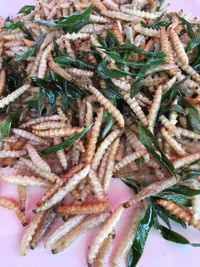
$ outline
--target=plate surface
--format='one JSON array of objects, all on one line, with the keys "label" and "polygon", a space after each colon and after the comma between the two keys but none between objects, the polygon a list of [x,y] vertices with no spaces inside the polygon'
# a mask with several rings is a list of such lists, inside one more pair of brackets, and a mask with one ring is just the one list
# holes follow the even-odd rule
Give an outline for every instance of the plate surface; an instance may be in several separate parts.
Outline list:
[{"label": "plate surface", "polygon": [[[87,267],[86,258],[88,247],[93,239],[96,231],[93,231],[88,234],[86,234],[74,242],[67,250],[60,254],[56,255],[52,255],[49,250],[44,250],[42,245],[34,251],[30,251],[27,257],[20,257],[18,254],[19,243],[23,230],[15,215],[8,211],[0,208],[0,257],[1,261],[5,267],[34,267],[37,265],[47,267]],[[183,246],[174,244],[162,239],[157,232],[151,231],[147,243],[145,247],[145,251],[141,260],[138,265],[138,267],[175,267],[179,266],[184,267],[199,267],[199,248],[194,248],[190,246]],[[111,207],[112,211],[118,204],[123,202],[129,198],[133,193],[119,181],[113,181],[112,190],[110,190]],[[0,9],[0,16],[7,17],[16,15],[17,12],[22,6],[35,3],[35,0],[1,0]],[[193,12],[194,16],[199,16],[198,11],[200,7],[200,0],[181,1],[179,0],[171,0],[170,10],[178,10],[182,9]],[[17,194],[17,190],[15,186],[5,184],[5,183],[0,180],[0,195],[15,199]],[[173,229],[177,230],[193,242],[199,242],[200,235],[198,231],[193,229],[184,230],[179,228],[175,225]],[[34,204],[41,193],[35,189],[31,189],[29,193],[28,206],[28,214],[31,219],[32,213],[31,211]],[[129,219],[131,211],[128,211],[123,217],[120,226],[117,231],[117,242],[123,234],[124,227]],[[122,263],[120,267],[125,267],[125,263]]]}]

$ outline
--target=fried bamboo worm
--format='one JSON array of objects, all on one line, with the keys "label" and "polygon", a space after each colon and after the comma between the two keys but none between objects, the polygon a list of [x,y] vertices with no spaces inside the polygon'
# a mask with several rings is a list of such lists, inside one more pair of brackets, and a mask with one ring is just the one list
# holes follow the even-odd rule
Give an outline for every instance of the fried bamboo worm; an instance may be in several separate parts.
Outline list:
[{"label": "fried bamboo worm", "polygon": [[45,212],[45,214],[44,219],[43,217],[39,225],[39,226],[36,231],[32,238],[31,242],[30,243],[30,247],[31,249],[35,249],[36,247],[40,242],[47,232],[51,226],[55,221],[57,217],[57,213],[52,209],[50,210]]},{"label": "fried bamboo worm", "polygon": [[78,215],[81,214],[86,215],[98,213],[105,212],[108,208],[108,201],[103,201],[105,202],[99,202],[90,204],[86,204],[70,205],[65,205],[65,204],[60,206],[56,209],[58,213],[66,213],[74,215]]},{"label": "fried bamboo worm", "polygon": [[89,164],[90,164],[94,156],[96,148],[96,143],[97,145],[98,138],[100,131],[103,117],[103,113],[104,109],[102,108],[99,109],[98,115],[96,119],[90,135],[90,137],[88,141],[88,145],[86,155],[86,163]]},{"label": "fried bamboo worm", "polygon": [[20,208],[17,204],[10,200],[3,197],[0,197],[0,206],[2,207],[13,211],[21,222],[23,226],[26,226],[27,224],[27,218],[24,212],[22,212]]},{"label": "fried bamboo worm", "polygon": [[[60,163],[64,170],[66,170],[68,166],[67,157],[66,157],[64,149],[62,149],[58,151],[57,150],[56,154],[60,162]],[[59,137],[55,137],[57,138],[54,138],[54,143],[55,145],[61,143],[62,141],[63,140]]]},{"label": "fried bamboo worm", "polygon": [[177,179],[174,177],[170,177],[172,178],[166,179],[166,180],[153,183],[141,190],[141,191],[131,198],[130,199],[130,200],[125,203],[124,202],[124,207],[127,208],[128,208],[134,205],[138,202],[143,200],[153,195],[155,195],[161,192],[166,189],[171,187],[177,183]]},{"label": "fried bamboo worm", "polygon": [[68,233],[58,240],[54,246],[53,245],[52,253],[55,254],[60,252],[70,245],[77,237],[93,228],[98,226],[104,222],[108,217],[109,216],[109,212],[105,212],[105,213],[99,215],[86,217],[86,219],[85,219],[75,227]]},{"label": "fried bamboo worm", "polygon": [[71,79],[71,75],[64,70],[64,69],[60,67],[60,65],[56,63],[52,60],[49,62],[49,67],[53,70],[59,75],[65,79],[66,80],[70,81]]},{"label": "fried bamboo worm", "polygon": [[50,183],[48,181],[41,179],[43,178],[31,176],[12,175],[0,175],[0,178],[10,183],[13,183],[18,185],[29,186],[49,187]]},{"label": "fried bamboo worm", "polygon": [[59,190],[48,200],[39,207],[38,206],[37,211],[41,211],[46,210],[50,208],[59,202],[70,192],[75,188],[80,181],[87,177],[88,174],[90,170],[90,166],[88,165],[86,165],[83,169],[72,177],[67,184],[59,188]]},{"label": "fried bamboo worm", "polygon": [[7,157],[12,158],[18,158],[22,156],[26,155],[27,151],[26,153],[26,150],[19,150],[17,151],[13,150],[15,151],[5,150],[1,150],[0,153],[0,158],[9,158]]},{"label": "fried bamboo worm", "polygon": [[46,121],[48,122],[43,122],[39,124],[32,125],[32,129],[37,130],[44,130],[53,129],[62,128],[66,126],[65,122],[60,121],[56,122],[58,121]]},{"label": "fried bamboo worm", "polygon": [[4,69],[3,68],[0,72],[0,96],[2,96],[4,92],[6,83],[6,73]]},{"label": "fried bamboo worm", "polygon": [[27,187],[23,185],[18,185],[18,190],[19,202],[19,206],[22,212],[26,211],[25,210],[27,197]]},{"label": "fried bamboo worm", "polygon": [[43,53],[41,57],[41,59],[38,70],[38,76],[37,74],[38,78],[39,78],[43,79],[45,76],[45,75],[47,68],[47,60],[50,54],[53,49],[53,45],[51,42],[46,48]]},{"label": "fried bamboo worm", "polygon": [[30,120],[24,123],[19,126],[21,128],[28,128],[32,126],[33,125],[40,124],[45,122],[56,121],[54,122],[61,120],[61,119],[60,115],[53,115],[51,116],[46,116],[33,119]]},{"label": "fried bamboo worm", "polygon": [[62,127],[64,128],[55,129],[43,130],[39,131],[41,130],[32,130],[33,134],[37,135],[35,136],[50,138],[61,137],[70,136],[82,131],[84,129],[81,127],[76,127],[72,128],[66,127]]},{"label": "fried bamboo worm", "polygon": [[93,242],[90,248],[88,256],[88,264],[91,266],[94,262],[98,253],[100,248],[105,240],[108,236],[110,234],[113,232],[118,221],[119,221],[124,209],[122,205],[119,205],[115,210],[105,222],[102,226],[99,232]]},{"label": "fried bamboo worm", "polygon": [[40,212],[42,213],[38,213],[35,217],[30,223],[27,227],[24,233],[20,243],[20,254],[21,256],[25,256],[27,254],[28,250],[30,247],[30,243],[39,226],[39,225],[43,218],[44,214],[44,212]]},{"label": "fried bamboo worm", "polygon": [[91,169],[88,176],[89,183],[91,186],[92,190],[94,193],[96,198],[100,201],[103,201],[101,200],[105,199],[105,192],[99,180],[98,179],[96,172],[92,169]]},{"label": "fried bamboo worm", "polygon": [[173,164],[176,169],[178,169],[185,166],[186,165],[188,165],[194,162],[199,160],[200,158],[200,153],[193,153],[195,154],[187,155],[181,158],[174,161],[173,160]]}]

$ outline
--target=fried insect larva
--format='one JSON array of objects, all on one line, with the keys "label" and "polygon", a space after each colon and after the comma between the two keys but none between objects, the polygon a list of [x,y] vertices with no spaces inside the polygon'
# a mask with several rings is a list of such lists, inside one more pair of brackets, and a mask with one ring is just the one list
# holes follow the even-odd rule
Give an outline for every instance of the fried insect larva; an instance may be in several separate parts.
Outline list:
[{"label": "fried insect larva", "polygon": [[45,243],[45,248],[49,248],[55,245],[55,243],[65,235],[75,228],[77,225],[85,219],[85,216],[83,215],[78,215],[71,218],[62,225],[57,229],[50,235]]},{"label": "fried insect larva", "polygon": [[74,41],[78,39],[83,40],[84,40],[90,37],[91,36],[87,33],[83,33],[79,32],[81,33],[68,33],[61,37],[67,40]]},{"label": "fried insect larva", "polygon": [[18,190],[19,202],[19,206],[22,212],[25,211],[26,202],[27,198],[27,187],[23,185],[18,185]]},{"label": "fried insect larva", "polygon": [[104,155],[102,159],[98,169],[98,173],[97,175],[98,179],[100,182],[101,184],[103,181],[103,179],[106,171],[106,167],[108,162],[108,158],[110,151],[110,149],[108,149],[106,153]]},{"label": "fried insect larva", "polygon": [[183,128],[177,127],[177,129],[179,132],[181,136],[193,139],[200,139],[200,134],[196,133],[193,131],[188,130]]},{"label": "fried insect larva", "polygon": [[84,204],[66,205],[62,205],[56,208],[56,211],[59,213],[66,213],[74,215],[77,215],[82,214],[87,215],[91,214],[100,213],[106,211],[108,208],[108,201],[103,201],[105,202],[100,202],[89,204]]},{"label": "fried insect larva", "polygon": [[101,10],[101,14],[107,17],[115,19],[118,19],[130,22],[135,22],[135,23],[143,21],[143,19],[139,17],[129,15],[125,13],[117,11],[103,10]]},{"label": "fried insect larva", "polygon": [[181,136],[180,132],[174,124],[163,115],[161,115],[159,119],[164,126],[169,130],[170,134],[172,134],[176,136],[178,138],[180,138],[180,134]]},{"label": "fried insect larva", "polygon": [[163,127],[161,130],[162,137],[163,136],[166,141],[173,149],[178,155],[184,156],[186,153],[186,152],[182,146],[167,132],[167,129],[166,131]]},{"label": "fried insect larva", "polygon": [[39,124],[36,124],[32,126],[32,129],[37,130],[42,130],[53,129],[62,128],[66,126],[67,125],[63,122],[49,121],[45,122],[43,122]]},{"label": "fried insect larva", "polygon": [[102,200],[105,199],[105,192],[99,180],[98,179],[97,175],[95,171],[91,169],[88,176],[89,180],[89,184],[90,184],[92,189],[94,193],[96,198],[100,201],[104,201]]},{"label": "fried insect larva", "polygon": [[103,187],[105,192],[107,192],[109,188],[111,180],[113,174],[113,170],[115,162],[115,158],[119,144],[120,140],[118,137],[113,143],[111,146],[109,153],[107,167],[106,165],[106,170],[104,176]]},{"label": "fried insect larva", "polygon": [[104,98],[103,94],[98,91],[94,86],[90,85],[89,84],[88,89],[95,97],[99,102],[103,106],[110,112],[119,124],[119,126],[123,128],[124,126],[124,119],[122,115],[118,109],[105,97]]},{"label": "fried insect larva", "polygon": [[26,226],[27,224],[27,218],[24,212],[22,212],[20,208],[17,204],[10,200],[3,197],[0,197],[0,207],[2,207],[13,211],[21,222],[23,226]]},{"label": "fried insect larva", "polygon": [[10,183],[13,183],[18,185],[29,186],[49,187],[49,182],[46,181],[38,177],[30,176],[12,175],[0,175],[0,178]]},{"label": "fried insect larva", "polygon": [[21,241],[20,244],[20,254],[21,256],[25,256],[26,255],[28,250],[30,246],[30,243],[40,223],[44,215],[44,214],[42,211],[40,214],[39,212],[27,227],[25,231]]},{"label": "fried insect larva", "polygon": [[76,68],[69,68],[67,69],[70,74],[73,75],[78,76],[82,76],[91,77],[89,78],[93,77],[94,73],[93,71],[84,70]]},{"label": "fried insect larva", "polygon": [[77,237],[93,228],[98,226],[104,222],[108,217],[109,216],[109,212],[106,212],[99,215],[91,216],[86,217],[84,220],[75,227],[68,233],[61,238],[54,246],[52,250],[52,253],[55,254],[60,252],[70,245]]},{"label": "fried insect larva", "polygon": [[140,141],[133,131],[131,131],[128,127],[125,131],[125,134],[128,142],[132,147],[135,151],[144,150],[145,148],[144,146]]},{"label": "fried insect larva", "polygon": [[57,112],[59,116],[61,121],[67,123],[69,123],[68,119],[66,115],[63,110],[59,107],[57,107]]},{"label": "fried insect larva", "polygon": [[147,153],[146,149],[145,149],[138,151],[126,156],[119,162],[115,164],[114,168],[114,172],[116,172],[123,168],[132,162],[141,157],[147,154]]},{"label": "fried insect larva", "polygon": [[144,188],[138,193],[127,201],[124,205],[125,208],[128,208],[134,205],[140,201],[141,201],[153,195],[155,195],[161,192],[166,189],[171,187],[177,183],[177,179],[174,177],[173,177],[157,182],[153,183],[148,186]]},{"label": "fried insect larva", "polygon": [[196,71],[189,65],[184,65],[180,63],[180,65],[178,64],[181,69],[186,73],[191,76],[193,80],[199,83],[200,81],[200,76],[197,71]]},{"label": "fried insect larva", "polygon": [[185,79],[184,84],[191,89],[196,91],[199,92],[199,84],[190,79],[186,78],[185,75],[183,75],[179,70],[176,74],[176,75],[178,82],[180,82],[184,79]]},{"label": "fried insect larva", "polygon": [[143,27],[139,22],[137,25],[136,23],[133,27],[133,28],[135,31],[140,33],[144,35],[144,36],[153,37],[159,37],[160,33],[160,31],[155,29],[149,28],[147,28]]},{"label": "fried insect larva", "polygon": [[53,129],[43,130],[39,131],[41,130],[35,130],[31,131],[37,136],[42,137],[54,138],[55,137],[61,137],[70,136],[83,130],[82,128],[76,127],[72,128],[66,127],[62,127],[64,128]]},{"label": "fried insect larva", "polygon": [[36,124],[40,124],[46,122],[53,121],[57,121],[61,120],[61,117],[58,115],[53,115],[51,116],[41,117],[34,119],[29,120],[29,121],[24,123],[20,125],[20,128],[27,128],[31,126]]},{"label": "fried insect larva", "polygon": [[115,238],[115,233],[113,233],[109,235],[105,240],[100,248],[99,253],[97,255],[96,259],[94,263],[95,267],[104,267],[106,263],[109,258],[109,256],[111,252],[112,247],[114,238]]},{"label": "fried insect larva", "polygon": [[55,182],[59,183],[61,182],[61,178],[58,176],[56,174],[47,172],[40,169],[38,169],[38,167],[34,165],[32,161],[24,158],[22,158],[24,157],[20,158],[19,163],[23,166],[25,166],[36,174],[43,178],[47,179],[48,180],[53,183],[55,183]]},{"label": "fried insect larva", "polygon": [[102,245],[104,241],[108,236],[108,235],[112,233],[124,210],[123,206],[121,205],[120,204],[105,222],[102,226],[99,232],[93,242],[90,248],[88,256],[88,264],[91,265],[93,264],[95,260],[100,248]]},{"label": "fried insect larva", "polygon": [[13,102],[18,98],[31,87],[29,86],[31,85],[27,84],[25,85],[24,85],[21,87],[17,89],[13,92],[8,95],[0,100],[0,108],[3,108]]},{"label": "fried insect larva", "polygon": [[114,84],[114,85],[118,87],[122,90],[126,91],[130,91],[131,86],[130,85],[130,84],[125,81],[119,79],[113,78],[112,81]]},{"label": "fried insect larva", "polygon": [[184,165],[188,165],[200,159],[200,153],[193,153],[195,154],[191,154],[181,158],[174,161],[173,162],[174,167],[177,169],[186,166]]},{"label": "fried insect larva", "polygon": [[154,130],[154,125],[156,120],[156,116],[157,117],[161,102],[162,96],[162,88],[163,87],[159,86],[156,91],[154,97],[152,104],[149,111],[148,118],[148,122],[150,131],[153,132]]},{"label": "fried insect larva", "polygon": [[6,73],[4,69],[3,68],[0,72],[0,96],[2,96],[3,95],[6,83]]},{"label": "fried insect larva", "polygon": [[20,129],[13,128],[12,131],[15,134],[31,141],[33,141],[40,144],[49,145],[49,142],[39,137],[34,134],[24,130]]},{"label": "fried insect larva", "polygon": [[41,79],[45,77],[45,75],[47,67],[47,60],[50,54],[53,49],[53,45],[51,42],[46,48],[43,53],[40,60],[41,60],[39,65],[38,72],[38,78],[42,78]]},{"label": "fried insect larva", "polygon": [[90,170],[90,166],[88,165],[86,165],[83,169],[72,177],[67,184],[59,188],[59,189],[49,200],[39,207],[38,206],[37,211],[47,210],[59,202],[70,192],[76,187],[78,183],[84,179],[88,174]]},{"label": "fried insect larva", "polygon": [[135,98],[130,98],[129,93],[125,93],[121,91],[123,95],[124,99],[136,115],[141,122],[146,126],[148,123],[147,119],[142,109]]},{"label": "fried insect larva", "polygon": [[51,210],[47,211],[41,221],[38,228],[35,233],[30,243],[30,248],[32,249],[36,248],[36,247],[42,239],[43,237],[51,226],[55,221],[58,215],[57,214],[52,208]]},{"label": "fried insect larva", "polygon": [[93,170],[97,170],[98,167],[103,156],[108,148],[117,137],[120,133],[121,132],[117,129],[113,131],[104,139],[104,140],[100,145],[98,148],[93,160],[92,164],[92,168]]},{"label": "fried insect larva", "polygon": [[182,63],[184,65],[188,65],[189,63],[188,57],[186,53],[183,45],[179,38],[179,37],[176,32],[172,29],[169,29],[169,33],[171,41],[176,52],[179,59]]},{"label": "fried insect larva", "polygon": [[96,15],[91,14],[89,20],[89,22],[96,23],[109,23],[110,21],[107,17],[99,16],[101,15],[95,14]]},{"label": "fried insect larva", "polygon": [[102,1],[105,6],[112,10],[117,11],[119,10],[119,5],[117,4],[112,0],[104,0]]},{"label": "fried insect larva", "polygon": [[92,104],[88,101],[86,101],[86,109],[85,122],[85,126],[88,126],[92,124],[93,122],[93,109]]},{"label": "fried insect larva", "polygon": [[162,13],[160,12],[155,12],[151,13],[151,12],[142,11],[138,9],[129,8],[125,6],[121,6],[121,11],[130,15],[138,17],[143,17],[141,18],[153,20],[161,16]]},{"label": "fried insect larva", "polygon": [[101,2],[103,1],[97,0],[93,0],[91,1],[95,8],[96,8],[101,11],[104,10],[106,10],[107,9],[103,3]]},{"label": "fried insect larva", "polygon": [[[58,158],[60,163],[64,170],[66,170],[68,166],[67,157],[66,157],[64,149],[62,149],[58,151],[57,150],[56,154]],[[60,137],[56,137],[55,139],[54,137],[54,144],[56,145],[62,142],[62,139]]]},{"label": "fried insect larva", "polygon": [[26,147],[27,150],[30,158],[35,165],[36,166],[42,170],[47,172],[51,172],[51,168],[50,167],[40,156],[37,151],[31,144],[27,144]]},{"label": "fried insect larva", "polygon": [[158,85],[165,81],[166,79],[165,77],[161,77],[156,74],[154,77],[150,76],[147,76],[144,80],[144,85],[149,87],[150,86],[154,86],[155,84]]},{"label": "fried insect larva", "polygon": [[134,217],[131,219],[131,224],[129,225],[127,230],[122,240],[121,240],[116,252],[115,253],[113,260],[112,266],[115,267],[120,267],[120,265],[121,261],[125,260],[126,261],[130,250],[132,245],[132,240],[134,240],[136,232],[137,232],[138,226],[141,220],[145,213],[145,209],[144,209],[140,207],[136,209],[136,211],[134,210],[133,214],[130,216]]},{"label": "fried insect larva", "polygon": [[176,82],[177,77],[175,76],[172,77],[172,78],[163,85],[163,91],[168,91]]},{"label": "fried insect larva", "polygon": [[102,123],[104,109],[103,108],[100,108],[99,112],[98,110],[98,116],[97,116],[93,127],[88,141],[88,145],[86,155],[86,160],[87,164],[90,164],[94,156],[96,148],[96,146],[100,132]]},{"label": "fried insect larva", "polygon": [[[2,39],[7,41],[20,40],[24,37],[24,33],[20,32],[15,32],[16,33],[12,33],[1,36]],[[15,31],[11,31],[13,32]]]},{"label": "fried insect larva", "polygon": [[145,107],[147,105],[151,105],[151,103],[152,103],[150,99],[140,92],[137,96],[137,98],[136,96],[137,100],[140,100],[143,104],[144,102]]},{"label": "fried insect larva", "polygon": [[116,36],[120,44],[123,44],[124,42],[123,31],[121,23],[118,19],[117,21],[113,23],[112,28],[112,30]]},{"label": "fried insect larva", "polygon": [[26,150],[13,151],[7,150],[1,150],[0,153],[0,158],[9,158],[7,157],[14,158],[18,158],[27,154]]},{"label": "fried insect larva", "polygon": [[60,66],[60,65],[56,63],[52,60],[49,62],[49,67],[59,75],[65,79],[66,80],[71,80],[71,75],[67,72],[61,67]]}]

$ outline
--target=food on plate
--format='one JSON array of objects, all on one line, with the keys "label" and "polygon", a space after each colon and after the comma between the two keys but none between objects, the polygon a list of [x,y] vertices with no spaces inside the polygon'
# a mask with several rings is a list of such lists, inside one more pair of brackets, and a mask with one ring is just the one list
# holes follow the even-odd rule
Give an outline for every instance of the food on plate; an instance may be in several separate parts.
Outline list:
[{"label": "food on plate", "polygon": [[[0,197],[0,206],[14,211],[23,225],[27,225],[20,243],[20,255],[26,255],[29,249],[35,249],[45,236],[45,247],[50,248],[53,254],[61,252],[82,234],[96,227],[98,231],[90,246],[86,263],[90,266],[108,266],[108,260],[114,267],[121,266],[121,261],[127,260],[127,266],[136,266],[142,255],[149,232],[154,227],[165,239],[177,243],[195,245],[171,229],[171,219],[185,228],[188,224],[200,230],[200,49],[200,25],[197,19],[183,12],[168,12],[162,1],[156,0],[91,0],[66,1],[58,0],[37,0],[34,6],[24,6],[15,19],[8,17],[0,27],[0,160],[1,168],[0,179],[5,182],[17,185],[19,198],[14,202],[4,197]],[[110,193],[113,179],[121,179],[123,185],[132,188],[133,196],[110,211]],[[27,210],[26,203],[29,196],[28,188],[33,186],[42,187],[44,192],[33,208],[34,217],[29,223],[26,216]],[[130,220],[117,248],[113,245],[118,234],[118,228],[125,211],[134,206]],[[60,217],[64,222],[50,234],[49,230]],[[4,172],[4,167],[11,167],[10,174]]]}]

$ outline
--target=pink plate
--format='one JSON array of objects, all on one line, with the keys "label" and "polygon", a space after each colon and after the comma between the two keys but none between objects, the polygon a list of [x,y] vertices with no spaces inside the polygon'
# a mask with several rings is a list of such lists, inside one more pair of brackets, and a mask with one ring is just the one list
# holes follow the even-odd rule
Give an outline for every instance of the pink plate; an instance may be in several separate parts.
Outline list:
[{"label": "pink plate", "polygon": [[[33,267],[37,266],[60,267],[87,267],[86,260],[86,256],[88,251],[88,247],[95,236],[95,230],[83,236],[74,242],[67,250],[60,254],[56,255],[52,255],[50,251],[44,249],[42,245],[34,251],[30,251],[27,257],[20,257],[18,253],[19,244],[23,231],[23,229],[13,213],[0,208],[0,253],[1,265],[7,267]],[[190,246],[183,246],[168,242],[160,237],[159,233],[155,231],[152,231],[148,239],[143,256],[137,267],[175,267],[179,266],[184,267],[199,267],[199,248],[194,248]],[[114,181],[110,191],[111,207],[112,211],[118,204],[123,202],[129,198],[132,194],[131,190],[119,181]],[[35,0],[0,0],[0,16],[6,17],[10,15],[16,15],[17,12],[23,5],[34,4]],[[192,11],[194,16],[198,16],[198,12],[200,7],[200,0],[188,0],[183,1],[177,0],[171,0],[170,10],[178,10],[183,9],[187,12]],[[8,185],[0,180],[0,195],[15,199],[17,190],[16,186]],[[177,225],[174,225],[174,229],[179,231],[192,242],[199,242],[199,232],[193,229],[184,230],[179,228]],[[28,206],[27,208],[29,217],[32,216],[32,209],[41,192],[35,189],[31,189],[29,193]],[[121,223],[117,232],[117,242],[123,234],[126,224],[130,216],[130,210],[124,214]],[[121,267],[125,267],[125,263],[121,263]]]}]

